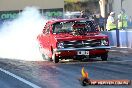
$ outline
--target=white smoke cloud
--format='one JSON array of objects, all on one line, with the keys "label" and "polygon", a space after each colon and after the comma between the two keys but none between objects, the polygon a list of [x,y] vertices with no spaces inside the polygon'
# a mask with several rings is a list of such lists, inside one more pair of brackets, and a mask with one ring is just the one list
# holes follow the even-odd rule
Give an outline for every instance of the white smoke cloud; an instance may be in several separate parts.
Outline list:
[{"label": "white smoke cloud", "polygon": [[37,61],[42,60],[38,47],[36,39],[38,34],[41,33],[42,29],[43,29],[45,24],[48,21],[44,20],[44,19],[39,12],[39,10],[35,7],[26,7],[23,11],[23,12],[19,14],[18,18],[12,21],[6,22],[4,24],[0,30],[0,57],[2,58],[17,59],[31,61]]}]

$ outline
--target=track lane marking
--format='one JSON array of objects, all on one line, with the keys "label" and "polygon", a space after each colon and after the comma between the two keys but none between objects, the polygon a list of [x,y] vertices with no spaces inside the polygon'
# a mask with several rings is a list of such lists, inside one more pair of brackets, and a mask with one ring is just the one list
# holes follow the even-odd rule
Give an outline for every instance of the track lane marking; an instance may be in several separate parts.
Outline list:
[{"label": "track lane marking", "polygon": [[8,71],[1,68],[0,67],[0,71],[1,71],[5,73],[10,76],[11,76],[24,83],[34,88],[43,88],[39,86],[26,80],[23,78],[12,73]]}]

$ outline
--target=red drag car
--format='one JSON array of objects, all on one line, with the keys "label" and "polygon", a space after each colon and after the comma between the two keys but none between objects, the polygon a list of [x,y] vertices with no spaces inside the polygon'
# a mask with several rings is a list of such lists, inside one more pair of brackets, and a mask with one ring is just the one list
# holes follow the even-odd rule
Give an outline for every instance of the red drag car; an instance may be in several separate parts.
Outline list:
[{"label": "red drag car", "polygon": [[107,60],[108,56],[108,49],[110,49],[109,43],[108,36],[105,35],[100,33],[97,29],[97,28],[93,21],[81,18],[76,18],[78,19],[68,19],[52,20],[48,21],[45,26],[41,34],[38,35],[37,38],[39,42],[39,47],[41,52],[44,59],[52,60],[56,63],[60,62],[59,61],[59,59],[76,59],[81,60],[85,58],[90,58],[101,57],[102,61]]}]

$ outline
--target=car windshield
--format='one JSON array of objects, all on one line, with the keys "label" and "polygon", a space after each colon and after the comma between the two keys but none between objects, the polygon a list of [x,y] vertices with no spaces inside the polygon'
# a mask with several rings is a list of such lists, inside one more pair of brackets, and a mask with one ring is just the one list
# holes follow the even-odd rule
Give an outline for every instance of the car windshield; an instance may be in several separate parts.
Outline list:
[{"label": "car windshield", "polygon": [[74,31],[75,30],[84,30],[86,32],[95,32],[96,30],[96,24],[95,26],[94,22],[90,21],[67,21],[65,22],[57,22],[53,24],[53,33],[69,33]]}]

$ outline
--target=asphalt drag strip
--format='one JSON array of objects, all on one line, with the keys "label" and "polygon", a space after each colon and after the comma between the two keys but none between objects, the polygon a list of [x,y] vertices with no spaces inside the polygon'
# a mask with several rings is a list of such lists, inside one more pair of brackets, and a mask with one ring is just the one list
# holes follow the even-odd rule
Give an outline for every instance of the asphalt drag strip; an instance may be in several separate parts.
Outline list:
[{"label": "asphalt drag strip", "polygon": [[[89,59],[89,60],[85,62],[75,61],[71,61],[61,62],[56,64],[52,62],[44,61],[27,61],[15,60],[0,58],[0,67],[25,79],[32,83],[33,83],[39,86],[39,87],[46,88],[84,88],[78,80],[81,76],[81,70],[83,66],[87,72],[88,70],[89,78],[92,79],[98,80],[100,79],[104,79],[102,80],[109,79],[107,80],[112,79],[125,79],[132,80],[132,50],[126,49],[118,49],[112,48],[110,52],[109,51],[109,56],[108,61],[101,61],[99,58],[95,59]],[[132,88],[132,85],[118,86],[110,85],[112,86],[86,86],[85,88]],[[7,77],[3,78],[5,74],[2,71],[2,75],[0,75],[1,81],[0,79],[0,83],[6,83],[10,86],[14,85],[11,80],[9,82]],[[18,83],[17,87],[13,87],[15,88],[19,88],[18,86],[22,86],[21,88],[28,88],[29,85],[23,87],[23,85],[24,84]]]}]

